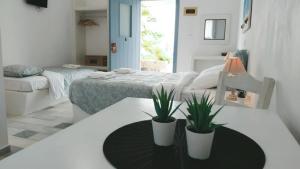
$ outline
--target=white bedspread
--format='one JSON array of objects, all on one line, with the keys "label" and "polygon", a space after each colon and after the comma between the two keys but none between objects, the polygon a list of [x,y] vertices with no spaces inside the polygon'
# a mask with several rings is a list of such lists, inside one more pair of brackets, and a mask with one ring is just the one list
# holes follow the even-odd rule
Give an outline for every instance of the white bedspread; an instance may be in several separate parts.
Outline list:
[{"label": "white bedspread", "polygon": [[50,71],[44,71],[42,75],[46,77],[48,79],[49,83],[49,92],[50,96],[54,98],[54,99],[58,99],[64,97],[66,97],[65,88],[64,80],[64,76],[62,74]]},{"label": "white bedspread", "polygon": [[70,99],[72,103],[80,107],[84,111],[90,114],[96,113],[105,108],[127,97],[147,98],[151,98],[153,91],[159,90],[163,85],[168,91],[173,89],[176,91],[175,100],[180,100],[182,91],[185,86],[192,81],[197,74],[192,72],[184,73],[170,73],[148,72],[138,72],[133,73],[129,74],[119,74],[117,73],[104,79],[95,79],[89,78],[82,80],[74,81],[70,88]]}]

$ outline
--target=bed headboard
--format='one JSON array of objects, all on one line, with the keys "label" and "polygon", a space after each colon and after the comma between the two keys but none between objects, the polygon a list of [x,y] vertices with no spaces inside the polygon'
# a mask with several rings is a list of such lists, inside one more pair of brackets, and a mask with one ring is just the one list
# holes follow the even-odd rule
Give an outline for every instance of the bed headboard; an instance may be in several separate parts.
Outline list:
[{"label": "bed headboard", "polygon": [[225,60],[224,62],[224,57],[222,56],[200,56],[198,57],[193,57],[192,64],[193,62],[193,71],[201,73],[199,72],[201,72],[206,69],[211,67],[214,66],[222,64],[224,64]]},{"label": "bed headboard", "polygon": [[[223,56],[199,56],[197,57],[193,57],[192,60],[193,67],[193,71],[201,73],[199,72],[201,72],[206,69],[216,65],[225,64],[225,57]],[[248,50],[237,50],[231,54],[233,54],[233,56],[238,57],[240,58],[246,70],[248,70],[248,60],[249,54]]]},{"label": "bed headboard", "polygon": [[248,68],[248,63],[249,51],[247,50],[237,50],[234,54],[234,56],[239,57],[241,60],[247,72]]}]

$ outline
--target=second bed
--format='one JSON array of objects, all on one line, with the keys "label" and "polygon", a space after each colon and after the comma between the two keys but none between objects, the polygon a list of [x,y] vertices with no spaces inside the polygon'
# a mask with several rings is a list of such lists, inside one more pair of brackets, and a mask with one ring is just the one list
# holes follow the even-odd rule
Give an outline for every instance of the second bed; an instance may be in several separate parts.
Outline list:
[{"label": "second bed", "polygon": [[207,90],[212,94],[216,93],[214,89],[193,90],[190,85],[197,76],[198,74],[194,72],[174,73],[145,72],[138,71],[133,73],[123,74],[113,73],[105,77],[96,79],[90,78],[83,79],[74,81],[70,87],[70,99],[73,104],[74,118],[74,122],[80,121],[80,120],[100,111],[101,110],[127,97],[144,98],[151,98],[153,92],[155,92],[163,86],[165,89],[170,90],[174,89],[176,93],[174,98],[179,101],[191,97],[192,93],[200,96]]}]

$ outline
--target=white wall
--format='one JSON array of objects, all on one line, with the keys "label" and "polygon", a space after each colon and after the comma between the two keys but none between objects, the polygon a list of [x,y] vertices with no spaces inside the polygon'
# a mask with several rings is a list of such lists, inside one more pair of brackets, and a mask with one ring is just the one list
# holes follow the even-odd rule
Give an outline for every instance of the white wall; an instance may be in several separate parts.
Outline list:
[{"label": "white wall", "polygon": [[7,130],[6,117],[6,113],[4,105],[4,95],[3,78],[2,60],[1,49],[1,34],[0,37],[0,150],[8,146],[8,139]]},{"label": "white wall", "polygon": [[249,65],[249,72],[261,79],[265,76],[273,77],[276,81],[275,94],[272,101],[271,109],[277,111],[300,143],[300,115],[299,111],[300,95],[300,65],[300,24],[299,20],[300,12],[300,0],[254,0],[253,4],[252,27],[246,34],[240,34],[239,48],[243,49],[244,48],[250,50]]},{"label": "white wall", "polygon": [[108,7],[108,0],[74,0],[75,2],[75,8],[78,9],[91,9],[106,10]]},{"label": "white wall", "polygon": [[[191,61],[193,56],[220,56],[222,52],[231,51],[236,49],[238,36],[239,19],[240,11],[240,0],[181,0],[180,5],[179,31],[178,44],[178,52],[177,67],[177,71],[188,71],[192,70],[192,65]],[[222,44],[218,43],[214,44],[210,42],[209,43],[203,42],[204,28],[204,21],[206,15],[210,16],[219,15],[221,16],[230,14],[229,15],[231,19],[229,34],[229,39],[227,44]],[[184,16],[184,7],[190,7],[197,6],[198,8],[198,16]]]},{"label": "white wall", "polygon": [[86,43],[86,54],[89,55],[105,55],[105,57],[108,53],[109,45],[109,38],[108,23],[107,16],[103,16],[98,18],[97,19],[97,23],[99,24],[98,26],[86,27],[85,37]]},{"label": "white wall", "polygon": [[26,64],[46,66],[59,65],[71,62],[73,58],[72,51],[72,37],[74,29],[72,23],[73,19],[72,6],[72,0],[48,0],[48,8],[44,9],[38,9],[35,7],[27,5],[23,0],[0,0],[0,24],[2,25],[3,63],[4,65],[15,64]]},{"label": "white wall", "polygon": [[[77,11],[76,14],[76,24],[75,22],[76,34],[75,33],[76,40],[75,45],[76,49],[77,63],[80,64],[85,64],[85,56],[88,55],[102,55],[107,56],[109,51],[109,36],[108,23],[107,10],[93,10],[91,11]],[[81,20],[79,19],[93,19],[99,25],[95,26],[82,26],[77,23]]]}]

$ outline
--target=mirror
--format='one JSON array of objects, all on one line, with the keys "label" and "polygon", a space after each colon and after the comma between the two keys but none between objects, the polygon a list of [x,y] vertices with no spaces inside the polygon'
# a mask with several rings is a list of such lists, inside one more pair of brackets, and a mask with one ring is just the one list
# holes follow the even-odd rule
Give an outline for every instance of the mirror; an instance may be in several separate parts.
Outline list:
[{"label": "mirror", "polygon": [[226,26],[226,19],[206,19],[205,22],[205,33],[204,40],[225,40]]}]

